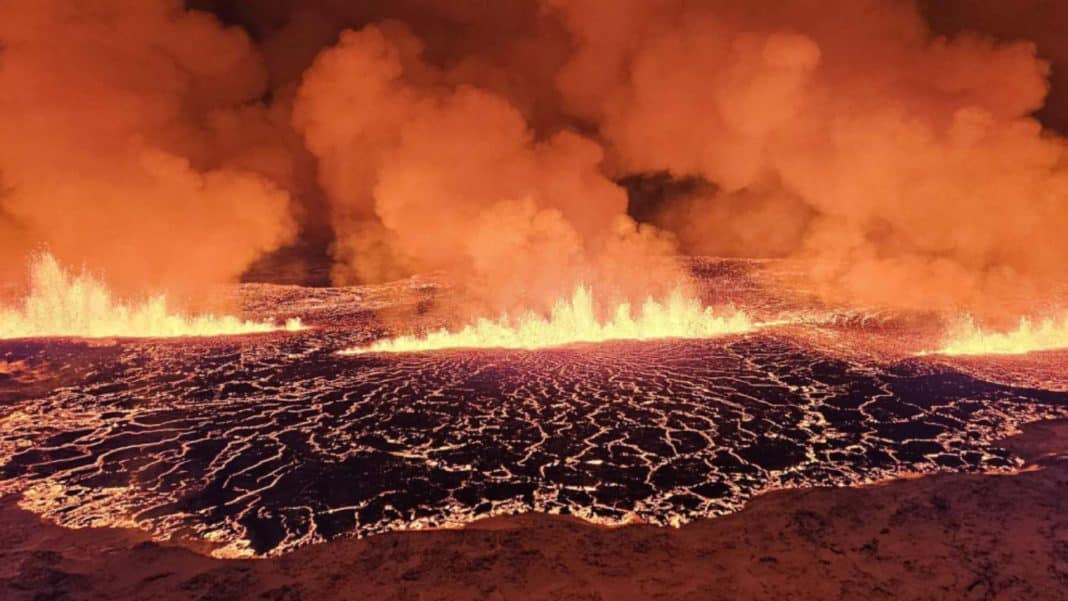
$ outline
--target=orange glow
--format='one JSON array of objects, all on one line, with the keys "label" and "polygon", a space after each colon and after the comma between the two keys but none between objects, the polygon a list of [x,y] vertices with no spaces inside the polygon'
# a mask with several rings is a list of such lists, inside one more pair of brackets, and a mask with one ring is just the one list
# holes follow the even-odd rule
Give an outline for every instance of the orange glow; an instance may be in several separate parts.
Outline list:
[{"label": "orange glow", "polygon": [[573,343],[619,340],[644,340],[670,338],[704,338],[751,331],[756,325],[743,313],[732,308],[720,314],[677,291],[663,303],[647,299],[637,315],[632,315],[630,304],[619,304],[610,320],[601,323],[596,317],[594,296],[588,287],[579,286],[570,298],[557,301],[548,319],[533,313],[526,313],[514,320],[502,317],[497,320],[481,319],[457,332],[441,329],[422,336],[407,336],[377,341],[369,346],[341,351],[346,354],[418,352],[454,348],[487,348],[532,349],[562,346]]},{"label": "orange glow", "polygon": [[43,254],[31,261],[32,286],[20,308],[0,307],[0,339],[36,337],[178,337],[262,333],[283,329],[291,331],[304,329],[299,319],[289,319],[283,327],[270,322],[245,321],[233,316],[200,315],[195,317],[170,311],[165,296],[157,295],[139,303],[129,304],[118,301],[104,284],[88,274],[75,276],[64,271],[51,255]]},{"label": "orange glow", "polygon": [[969,317],[962,320],[951,331],[944,345],[936,354],[954,355],[1024,354],[1030,352],[1064,348],[1068,348],[1068,316],[1063,316],[1059,319],[1047,318],[1035,323],[1025,317],[1021,319],[1016,329],[1008,332],[994,332],[985,330]]}]

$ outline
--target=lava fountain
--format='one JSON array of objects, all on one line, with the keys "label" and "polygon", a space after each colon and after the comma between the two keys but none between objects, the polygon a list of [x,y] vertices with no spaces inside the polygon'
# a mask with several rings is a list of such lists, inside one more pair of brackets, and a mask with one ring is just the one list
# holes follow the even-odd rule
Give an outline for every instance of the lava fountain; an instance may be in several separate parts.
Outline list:
[{"label": "lava fountain", "polygon": [[269,321],[247,321],[233,316],[187,315],[175,312],[170,308],[164,295],[156,295],[138,303],[125,303],[116,299],[106,285],[89,274],[74,275],[65,271],[50,254],[41,254],[30,261],[31,289],[19,308],[0,307],[0,339],[39,337],[71,337],[90,338],[113,337],[194,337],[262,333],[280,330],[296,331],[304,328],[299,319],[291,319],[281,326]]},{"label": "lava fountain", "polygon": [[1003,332],[990,331],[983,328],[971,317],[962,318],[950,331],[942,347],[930,354],[957,355],[1002,355],[1023,354],[1032,352],[1068,348],[1068,315],[1064,315],[1059,318],[1046,318],[1036,322],[1022,317],[1014,330]]},{"label": "lava fountain", "polygon": [[661,303],[649,297],[641,306],[635,316],[629,303],[619,304],[608,320],[599,320],[595,308],[595,297],[589,288],[579,285],[569,299],[561,299],[555,303],[548,318],[532,312],[525,313],[514,319],[503,316],[496,320],[480,319],[458,331],[440,329],[420,336],[410,335],[377,341],[368,346],[343,350],[342,354],[421,352],[454,348],[536,349],[562,346],[573,343],[592,343],[616,340],[645,340],[671,338],[705,338],[751,331],[757,326],[746,314],[733,308],[726,308],[719,313],[677,290]]}]

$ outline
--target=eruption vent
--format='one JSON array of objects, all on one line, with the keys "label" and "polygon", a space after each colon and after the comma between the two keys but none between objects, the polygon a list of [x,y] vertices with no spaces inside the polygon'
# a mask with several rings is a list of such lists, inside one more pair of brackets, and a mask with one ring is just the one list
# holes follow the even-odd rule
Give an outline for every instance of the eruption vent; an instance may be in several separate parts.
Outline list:
[{"label": "eruption vent", "polygon": [[1047,318],[1035,323],[1025,317],[1021,319],[1016,329],[1006,332],[995,332],[984,329],[971,318],[965,318],[952,330],[946,344],[936,353],[947,355],[1007,355],[1068,348],[1068,314],[1057,319]]},{"label": "eruption vent", "polygon": [[169,309],[165,296],[157,295],[137,304],[128,304],[118,301],[104,284],[87,274],[75,276],[64,271],[52,256],[44,254],[31,261],[32,283],[30,292],[18,308],[0,307],[0,339],[36,337],[177,337],[230,335],[268,332],[283,329],[292,331],[304,328],[299,319],[289,319],[283,327],[270,322],[245,321],[236,317],[208,315],[192,316],[175,313]]},{"label": "eruption vent", "polygon": [[405,336],[376,342],[367,347],[345,350],[342,354],[418,352],[454,348],[482,348],[535,349],[561,346],[573,343],[619,340],[644,340],[670,338],[703,338],[748,332],[756,326],[743,312],[730,309],[720,314],[677,291],[673,293],[662,303],[649,298],[643,304],[637,315],[633,315],[629,303],[618,304],[610,320],[599,322],[595,309],[595,299],[590,289],[580,285],[569,299],[562,299],[555,304],[548,319],[531,312],[526,313],[514,320],[502,317],[496,321],[481,319],[457,332],[441,329],[422,336]]}]

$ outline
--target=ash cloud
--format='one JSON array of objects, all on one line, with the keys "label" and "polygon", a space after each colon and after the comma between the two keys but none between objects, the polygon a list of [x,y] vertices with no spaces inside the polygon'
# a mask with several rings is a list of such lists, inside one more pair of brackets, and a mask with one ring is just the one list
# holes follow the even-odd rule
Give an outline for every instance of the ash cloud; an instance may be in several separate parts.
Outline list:
[{"label": "ash cloud", "polygon": [[[1068,17],[1046,3],[1027,2],[1009,19],[999,3],[973,0],[933,3],[898,0],[627,0],[393,1],[290,0],[98,3],[99,11],[73,10],[80,3],[9,3],[15,18],[2,25],[0,132],[9,143],[0,160],[5,191],[0,204],[5,253],[44,241],[68,261],[87,261],[126,281],[229,279],[312,223],[331,229],[335,283],[383,281],[430,269],[449,272],[492,309],[540,308],[580,281],[607,288],[608,298],[661,293],[680,278],[665,256],[682,253],[798,259],[818,292],[837,300],[919,308],[1018,311],[1066,276],[1068,207],[1063,137],[1045,126],[1062,124],[1060,21]],[[128,260],[131,248],[147,249],[134,265]]]}]

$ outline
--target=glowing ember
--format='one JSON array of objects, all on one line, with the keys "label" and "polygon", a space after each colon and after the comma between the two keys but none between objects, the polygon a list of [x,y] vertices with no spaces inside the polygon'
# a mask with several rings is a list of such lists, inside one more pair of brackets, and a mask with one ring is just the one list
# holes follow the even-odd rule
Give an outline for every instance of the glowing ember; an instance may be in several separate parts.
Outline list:
[{"label": "glowing ember", "polygon": [[228,335],[269,332],[283,329],[292,331],[304,328],[299,319],[289,319],[283,327],[270,322],[245,321],[236,317],[211,315],[191,316],[174,313],[168,308],[166,298],[160,294],[137,304],[125,304],[115,299],[105,285],[88,274],[74,276],[64,271],[52,256],[45,254],[37,257],[31,262],[32,284],[30,292],[19,308],[0,307],[0,339],[36,337],[175,337]]},{"label": "glowing ember", "polygon": [[937,354],[952,355],[1022,354],[1037,351],[1068,348],[1068,316],[1063,316],[1059,319],[1046,318],[1036,324],[1026,318],[1022,318],[1015,330],[1008,332],[995,332],[985,331],[970,317],[964,318],[951,332],[947,341]]},{"label": "glowing ember", "polygon": [[418,352],[454,348],[488,348],[531,349],[552,347],[581,342],[600,342],[612,340],[642,340],[672,338],[704,338],[750,331],[756,326],[744,313],[732,309],[721,315],[677,291],[663,303],[647,299],[636,317],[632,315],[630,304],[625,303],[618,306],[611,320],[602,323],[596,318],[594,296],[588,288],[579,286],[569,300],[560,300],[554,306],[548,319],[533,313],[527,313],[514,320],[502,317],[497,320],[481,319],[457,332],[441,329],[422,336],[406,336],[378,341],[369,346],[342,351],[343,354]]}]

